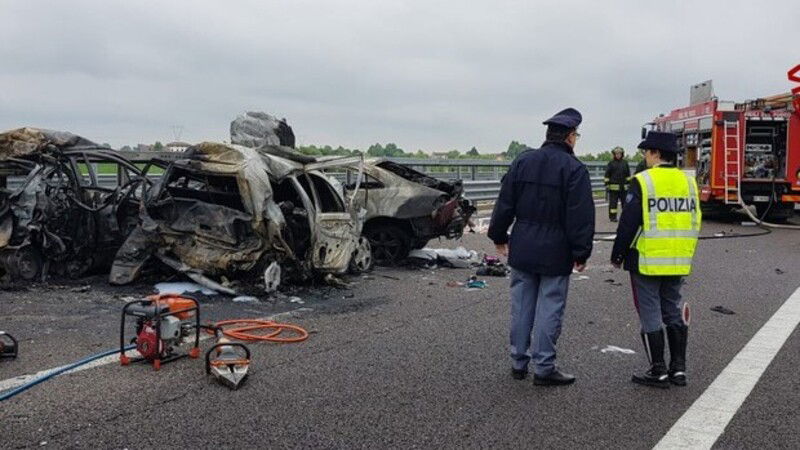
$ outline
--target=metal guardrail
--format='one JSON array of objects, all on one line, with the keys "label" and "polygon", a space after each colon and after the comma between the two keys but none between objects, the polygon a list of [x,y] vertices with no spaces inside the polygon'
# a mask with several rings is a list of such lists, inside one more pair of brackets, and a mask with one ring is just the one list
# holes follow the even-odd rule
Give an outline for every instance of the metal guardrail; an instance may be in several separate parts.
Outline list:
[{"label": "metal guardrail", "polygon": [[[467,159],[450,160],[444,159],[386,158],[391,161],[409,166],[432,177],[444,180],[463,179],[465,190],[465,197],[473,201],[492,201],[496,199],[500,190],[502,176],[508,169],[510,161]],[[156,158],[168,161],[180,159],[183,154],[171,152],[118,152],[132,162],[145,162]],[[601,161],[584,162],[590,173],[593,191],[598,192],[604,190],[603,176],[607,162]],[[101,186],[111,188],[117,185],[117,174],[98,174],[98,182]],[[7,187],[13,189],[24,180],[20,177],[9,177],[7,181]],[[635,165],[631,164],[632,173]]]}]

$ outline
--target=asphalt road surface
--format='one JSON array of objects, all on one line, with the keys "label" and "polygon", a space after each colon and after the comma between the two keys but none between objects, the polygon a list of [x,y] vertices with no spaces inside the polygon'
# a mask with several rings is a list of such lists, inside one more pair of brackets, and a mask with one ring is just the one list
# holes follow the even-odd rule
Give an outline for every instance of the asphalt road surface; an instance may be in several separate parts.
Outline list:
[{"label": "asphalt road surface", "polygon": [[[352,290],[314,289],[296,292],[304,304],[283,300],[233,304],[228,298],[203,298],[203,320],[271,316],[305,327],[312,333],[308,341],[297,344],[254,344],[249,382],[234,392],[206,377],[199,360],[184,359],[163,366],[159,373],[142,364],[123,367],[113,363],[57,377],[0,404],[0,447],[119,448],[237,447],[242,448],[310,447],[329,448],[375,447],[580,448],[653,448],[800,285],[800,232],[776,230],[772,234],[751,238],[700,241],[693,273],[683,291],[693,308],[688,357],[689,386],[661,391],[631,384],[630,373],[646,365],[626,272],[613,270],[608,261],[611,242],[598,241],[586,272],[573,275],[563,331],[559,343],[559,365],[579,378],[575,385],[555,388],[534,386],[531,379],[516,382],[509,375],[507,278],[487,278],[487,289],[469,291],[446,283],[467,279],[471,269],[378,269],[366,278],[358,277]],[[113,289],[99,277],[86,281],[53,283],[0,291],[0,326],[21,340],[21,354],[17,360],[0,361],[0,382],[65,364],[118,345],[119,310],[126,299],[150,293],[152,283]],[[800,331],[794,330],[714,444],[720,448],[800,448],[800,376]],[[483,234],[469,234],[459,242],[431,242],[431,246],[468,248],[492,253],[493,247]],[[707,222],[702,233],[755,233],[756,229],[732,223]],[[598,209],[598,230],[612,230],[603,208]],[[610,345],[633,350],[636,354],[602,351]],[[720,305],[736,313],[727,316],[710,310]]]}]

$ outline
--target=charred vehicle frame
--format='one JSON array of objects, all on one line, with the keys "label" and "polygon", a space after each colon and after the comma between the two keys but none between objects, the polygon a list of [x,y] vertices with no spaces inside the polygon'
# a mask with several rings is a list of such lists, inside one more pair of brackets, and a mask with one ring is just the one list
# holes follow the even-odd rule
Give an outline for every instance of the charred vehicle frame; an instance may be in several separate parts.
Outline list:
[{"label": "charred vehicle frame", "polygon": [[267,146],[257,149],[232,144],[202,143],[187,149],[184,159],[168,164],[162,177],[143,200],[139,224],[119,251],[110,275],[111,284],[124,284],[134,280],[152,256],[210,288],[228,293],[233,290],[214,281],[211,277],[264,276],[267,289],[279,283],[267,268],[279,264],[284,278],[308,279],[317,274],[340,274],[345,272],[366,270],[372,264],[369,242],[360,236],[362,219],[321,170],[331,167],[357,164],[357,159],[305,163],[288,159],[294,151],[278,146]]},{"label": "charred vehicle frame", "polygon": [[[140,197],[148,188],[149,181],[143,176],[140,169],[108,148],[71,133],[31,128],[21,128],[0,134],[0,270],[6,278],[32,280],[45,277],[51,273],[73,277],[79,277],[90,272],[108,269],[116,251],[136,224]],[[115,188],[100,185],[97,165],[114,166],[119,180]]]},{"label": "charred vehicle frame", "polygon": [[[366,214],[363,234],[369,239],[373,250],[373,256],[377,264],[388,265],[394,264],[406,258],[411,250],[422,248],[432,239],[440,237],[456,239],[461,237],[476,209],[472,203],[463,197],[464,188],[462,180],[448,181],[439,180],[402,164],[385,159],[367,160],[363,170],[363,179],[345,183],[345,191],[355,196],[357,202],[365,205]],[[353,193],[360,180],[359,192]]]}]

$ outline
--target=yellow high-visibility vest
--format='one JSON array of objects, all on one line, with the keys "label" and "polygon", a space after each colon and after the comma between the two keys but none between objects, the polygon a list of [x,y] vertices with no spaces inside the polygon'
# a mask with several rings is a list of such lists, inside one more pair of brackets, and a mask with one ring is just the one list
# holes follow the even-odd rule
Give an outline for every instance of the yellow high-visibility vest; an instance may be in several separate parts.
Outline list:
[{"label": "yellow high-visibility vest", "polygon": [[643,223],[637,235],[635,246],[639,254],[639,273],[646,275],[687,275],[691,273],[692,262],[701,226],[702,219],[697,186],[695,179],[685,174],[678,168],[655,167],[635,175],[641,185],[642,197]]}]

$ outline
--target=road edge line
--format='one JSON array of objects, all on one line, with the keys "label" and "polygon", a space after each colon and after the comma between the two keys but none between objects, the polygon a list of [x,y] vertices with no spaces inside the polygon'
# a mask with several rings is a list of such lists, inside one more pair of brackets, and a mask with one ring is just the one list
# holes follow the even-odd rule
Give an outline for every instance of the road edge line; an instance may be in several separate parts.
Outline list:
[{"label": "road edge line", "polygon": [[740,408],[770,364],[800,323],[800,288],[799,286],[770,318],[737,354],[709,386],[684,413],[653,448],[657,450],[694,448],[710,449],[724,432],[727,426]]}]

